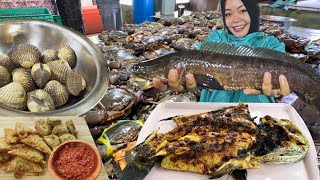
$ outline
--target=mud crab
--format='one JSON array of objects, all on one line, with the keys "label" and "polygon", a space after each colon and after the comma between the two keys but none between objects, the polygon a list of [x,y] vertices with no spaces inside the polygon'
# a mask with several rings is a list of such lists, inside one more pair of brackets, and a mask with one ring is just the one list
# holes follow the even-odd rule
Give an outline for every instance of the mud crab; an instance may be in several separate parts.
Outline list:
[{"label": "mud crab", "polygon": [[124,118],[130,114],[133,108],[137,104],[138,100],[137,95],[125,87],[119,88],[113,88],[108,90],[98,105],[99,108],[89,111],[82,115],[85,119],[87,123],[94,138],[100,135],[105,127],[108,127],[110,123],[114,121],[119,119]]}]

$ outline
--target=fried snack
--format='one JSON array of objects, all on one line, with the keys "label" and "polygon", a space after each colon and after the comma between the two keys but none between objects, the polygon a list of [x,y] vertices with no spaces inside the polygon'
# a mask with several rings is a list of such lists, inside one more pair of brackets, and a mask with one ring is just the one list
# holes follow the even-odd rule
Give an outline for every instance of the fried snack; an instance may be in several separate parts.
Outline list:
[{"label": "fried snack", "polygon": [[66,134],[70,133],[68,128],[66,124],[61,124],[54,126],[54,128],[52,130],[52,134],[54,134],[58,136],[61,136],[62,134]]},{"label": "fried snack", "polygon": [[50,155],[52,151],[50,148],[39,135],[30,135],[26,138],[21,140],[21,142],[30,146],[40,151]]},{"label": "fried snack", "polygon": [[44,157],[43,153],[37,150],[32,147],[28,146],[27,146],[20,148],[9,151],[8,154],[18,156],[31,161],[39,163],[47,163],[44,161]]},{"label": "fried snack", "polygon": [[17,122],[15,126],[14,132],[17,137],[18,135],[18,137],[20,140],[27,137],[27,136],[32,134],[36,134],[36,132],[30,128],[26,126],[22,123]]},{"label": "fried snack", "polygon": [[13,157],[9,154],[4,152],[0,152],[0,164],[3,164],[11,159]]},{"label": "fried snack", "polygon": [[40,135],[45,136],[50,135],[51,133],[52,128],[51,127],[47,121],[42,119],[41,119],[35,122],[35,128]]},{"label": "fried snack", "polygon": [[66,122],[67,126],[71,133],[72,134],[73,134],[76,138],[78,133],[72,120],[70,120]]},{"label": "fried snack", "polygon": [[16,136],[15,135],[15,131],[12,129],[8,128],[4,128],[5,140],[7,143],[17,143],[19,142],[19,138]]},{"label": "fried snack", "polygon": [[0,152],[6,152],[12,148],[12,145],[8,144],[5,140],[4,138],[0,138]]},{"label": "fried snack", "polygon": [[60,136],[59,137],[59,138],[61,142],[62,143],[69,140],[73,140],[77,138],[72,134],[64,134]]},{"label": "fried snack", "polygon": [[47,121],[50,126],[53,127],[57,125],[61,124],[61,120],[59,119],[52,119],[48,118]]},{"label": "fried snack", "polygon": [[61,143],[58,136],[57,136],[53,134],[52,134],[48,136],[44,136],[43,138],[46,143],[53,149]]},{"label": "fried snack", "polygon": [[3,167],[3,170],[7,172],[14,172],[14,176],[17,178],[21,177],[25,172],[35,173],[39,173],[43,172],[43,170],[40,164],[24,159],[18,156],[16,156],[12,158],[12,159],[7,165]]}]

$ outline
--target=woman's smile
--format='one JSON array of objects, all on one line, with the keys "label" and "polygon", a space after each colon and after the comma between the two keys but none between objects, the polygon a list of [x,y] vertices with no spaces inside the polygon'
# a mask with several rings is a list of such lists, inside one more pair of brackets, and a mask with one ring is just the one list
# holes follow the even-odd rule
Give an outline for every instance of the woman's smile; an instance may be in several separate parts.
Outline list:
[{"label": "woman's smile", "polygon": [[234,31],[238,33],[242,31],[244,30],[242,29],[244,29],[246,25],[238,25],[233,27]]}]

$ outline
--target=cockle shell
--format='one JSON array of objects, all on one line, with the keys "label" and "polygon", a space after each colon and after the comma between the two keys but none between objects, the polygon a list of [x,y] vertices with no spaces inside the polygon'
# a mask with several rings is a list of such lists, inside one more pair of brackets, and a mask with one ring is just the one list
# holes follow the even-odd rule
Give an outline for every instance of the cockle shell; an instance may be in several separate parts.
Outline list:
[{"label": "cockle shell", "polygon": [[45,50],[42,54],[42,58],[41,56],[42,63],[46,63],[50,61],[58,60],[59,59],[58,56],[58,51],[54,49],[49,49]]},{"label": "cockle shell", "polygon": [[71,68],[68,63],[64,60],[58,60],[54,61],[51,61],[46,64],[50,67],[52,78],[52,79],[56,80],[63,84],[65,84],[66,77],[67,71],[71,70]]},{"label": "cockle shell", "polygon": [[1,66],[5,67],[8,71],[10,73],[16,68],[11,59],[7,54],[1,54],[0,57],[0,66]]},{"label": "cockle shell", "polygon": [[70,70],[68,72],[67,70],[66,83],[66,88],[68,93],[75,96],[78,96],[82,90],[83,91],[86,87],[86,83],[84,79],[81,75],[74,71]]},{"label": "cockle shell", "polygon": [[11,76],[7,69],[5,67],[1,66],[0,67],[0,87],[2,87],[10,83],[11,81]]},{"label": "cockle shell", "polygon": [[75,67],[76,63],[76,56],[75,52],[70,46],[66,45],[60,49],[58,55],[59,59],[64,60],[69,64],[71,68]]},{"label": "cockle shell", "polygon": [[0,104],[7,107],[16,109],[20,110],[24,110],[26,107],[26,103],[27,99],[26,92],[23,86],[19,83],[15,82],[12,82],[7,85],[0,88]]},{"label": "cockle shell", "polygon": [[17,82],[21,84],[25,89],[26,92],[29,92],[35,89],[35,84],[32,77],[30,70],[31,69],[17,68],[12,73],[12,78],[13,82]]},{"label": "cockle shell", "polygon": [[62,84],[55,80],[50,80],[46,85],[44,89],[52,98],[54,102],[56,108],[57,107],[64,105],[67,101],[69,97],[69,95],[67,91],[66,90],[65,86],[62,85]]},{"label": "cockle shell", "polygon": [[35,46],[31,44],[20,44],[14,49],[12,53],[11,58],[13,62],[16,66],[20,66],[24,68],[31,68],[35,63],[39,62],[41,55],[41,54],[38,48]]},{"label": "cockle shell", "polygon": [[27,93],[27,105],[28,109],[32,112],[45,112],[50,111],[55,109],[54,102],[52,98],[45,90],[39,90],[41,89],[37,90]]},{"label": "cockle shell", "polygon": [[43,88],[51,78],[51,72],[50,68],[47,64],[37,63],[33,65],[31,70],[31,74],[34,81],[37,85],[39,88]]}]

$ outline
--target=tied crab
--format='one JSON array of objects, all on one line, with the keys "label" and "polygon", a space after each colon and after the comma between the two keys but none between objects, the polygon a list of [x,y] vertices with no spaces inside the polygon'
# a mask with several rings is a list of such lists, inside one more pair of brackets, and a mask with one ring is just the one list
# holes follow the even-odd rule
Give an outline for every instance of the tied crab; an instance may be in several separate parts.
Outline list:
[{"label": "tied crab", "polygon": [[108,127],[114,121],[122,118],[126,118],[131,112],[133,108],[137,103],[139,99],[137,95],[125,87],[119,88],[112,88],[108,90],[98,105],[98,108],[89,111],[82,115],[85,119],[87,123],[90,128],[90,132],[94,138],[100,136],[104,128]]}]

